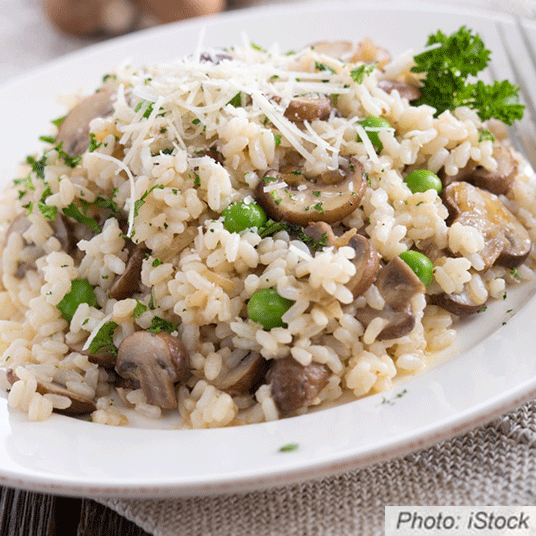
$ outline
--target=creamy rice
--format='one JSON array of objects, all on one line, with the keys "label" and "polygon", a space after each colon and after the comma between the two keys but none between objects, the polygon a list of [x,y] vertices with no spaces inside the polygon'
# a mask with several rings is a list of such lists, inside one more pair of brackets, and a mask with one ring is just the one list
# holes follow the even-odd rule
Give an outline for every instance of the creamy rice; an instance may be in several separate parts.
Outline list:
[{"label": "creamy rice", "polygon": [[[250,45],[187,57],[169,64],[136,70],[124,67],[105,77],[99,91],[109,109],[90,121],[91,145],[77,156],[64,132],[61,150],[53,143],[33,159],[2,198],[2,276],[0,292],[0,344],[10,384],[9,405],[27,413],[30,420],[45,420],[54,411],[80,415],[102,424],[127,425],[126,407],[154,420],[176,411],[183,427],[206,428],[266,421],[297,414],[350,396],[359,397],[391,389],[396,378],[422,370],[435,356],[453,347],[457,317],[481,308],[490,299],[502,299],[508,287],[533,276],[536,229],[536,192],[526,173],[527,166],[493,123],[483,123],[475,112],[463,107],[435,116],[431,106],[412,106],[406,97],[382,84],[386,79],[417,87],[408,54],[386,65],[384,52],[365,40],[358,55],[343,62],[311,46],[291,55]],[[403,180],[412,169],[429,169],[447,182],[469,166],[492,173],[498,168],[497,146],[503,147],[515,165],[513,184],[495,198],[529,234],[531,251],[521,259],[486,262],[490,235],[472,221],[453,219],[452,208],[435,189],[413,194]],[[308,212],[322,220],[328,194],[323,193],[329,172],[340,169],[344,179],[361,173],[362,193],[350,192],[352,207],[327,222],[335,236],[327,242],[323,226],[320,244],[313,249],[307,222],[269,230],[266,224],[234,232],[227,229],[224,209],[238,202],[265,204],[270,218],[289,185],[273,178],[277,171],[306,177],[290,196],[312,189],[319,202]],[[116,360],[125,358],[128,346],[143,346],[133,334],[145,333],[152,341],[159,329],[181,345],[183,370],[165,380],[171,404],[160,406],[141,380],[129,378]],[[410,269],[402,284],[414,287],[396,307],[384,285],[391,285],[389,270],[408,249],[422,251],[434,262],[434,280],[426,290]],[[262,289],[272,289],[289,302],[279,325],[269,329],[248,317],[247,304]],[[61,309],[75,279],[91,285],[95,300],[83,301],[68,318]],[[355,290],[359,255],[369,256],[371,280]],[[381,116],[393,127],[367,132],[359,122],[367,116]],[[451,304],[461,292],[470,295],[471,311]],[[131,271],[134,281],[126,291],[117,292],[118,280]],[[305,94],[305,112],[293,117],[287,111]],[[380,59],[356,82],[356,67]],[[97,352],[91,352],[108,327],[108,342]],[[369,253],[360,253],[355,237],[362,237]],[[384,148],[377,154],[371,132],[378,136]],[[481,135],[487,129],[495,133],[495,141]],[[131,266],[134,254],[140,254],[137,268]],[[158,343],[175,345],[162,335]],[[317,104],[328,107],[321,117]],[[248,373],[237,377],[241,365]]]}]

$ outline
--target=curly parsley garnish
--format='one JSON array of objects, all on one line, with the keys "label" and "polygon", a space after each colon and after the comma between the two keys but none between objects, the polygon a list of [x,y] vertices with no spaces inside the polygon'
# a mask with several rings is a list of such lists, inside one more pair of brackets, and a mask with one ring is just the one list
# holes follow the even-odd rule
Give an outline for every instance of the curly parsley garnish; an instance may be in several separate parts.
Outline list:
[{"label": "curly parsley garnish", "polygon": [[496,81],[490,86],[481,81],[469,82],[469,77],[476,77],[489,63],[491,51],[487,49],[479,35],[462,26],[458,31],[449,36],[440,31],[429,36],[427,44],[430,48],[414,57],[416,65],[410,71],[417,73],[425,73],[425,77],[422,81],[421,96],[418,100],[414,101],[415,105],[427,104],[436,108],[436,115],[460,106],[467,106],[475,110],[483,121],[493,117],[509,125],[522,118],[524,106],[519,103],[519,88],[507,81]]}]

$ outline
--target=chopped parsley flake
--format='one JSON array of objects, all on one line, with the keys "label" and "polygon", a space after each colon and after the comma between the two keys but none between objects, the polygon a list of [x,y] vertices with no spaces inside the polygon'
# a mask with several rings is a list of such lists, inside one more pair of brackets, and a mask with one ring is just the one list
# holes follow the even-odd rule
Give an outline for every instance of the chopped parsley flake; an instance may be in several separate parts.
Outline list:
[{"label": "chopped parsley flake", "polygon": [[94,354],[103,348],[109,348],[112,353],[117,354],[117,350],[113,343],[113,334],[118,326],[117,322],[111,321],[104,323],[95,336],[92,340],[88,348],[89,354]]},{"label": "chopped parsley flake", "polygon": [[152,187],[143,194],[141,198],[135,201],[134,206],[134,216],[135,218],[138,214],[140,209],[146,201],[145,201],[147,197],[150,193],[156,189],[164,189],[164,185],[155,185]]},{"label": "chopped parsley flake", "polygon": [[146,311],[147,311],[148,307],[140,301],[141,300],[136,299],[136,305],[133,311],[132,316],[133,318],[137,318]]},{"label": "chopped parsley flake", "polygon": [[280,447],[279,452],[291,452],[295,451],[299,448],[299,444],[297,443],[291,443]]},{"label": "chopped parsley flake", "polygon": [[174,323],[161,318],[157,316],[152,317],[151,327],[147,330],[153,333],[165,332],[170,333],[174,332],[178,327],[178,323]]},{"label": "chopped parsley flake", "polygon": [[350,74],[355,83],[362,84],[366,76],[373,72],[376,67],[377,63],[371,63],[373,64],[362,65],[355,68],[351,70]]}]

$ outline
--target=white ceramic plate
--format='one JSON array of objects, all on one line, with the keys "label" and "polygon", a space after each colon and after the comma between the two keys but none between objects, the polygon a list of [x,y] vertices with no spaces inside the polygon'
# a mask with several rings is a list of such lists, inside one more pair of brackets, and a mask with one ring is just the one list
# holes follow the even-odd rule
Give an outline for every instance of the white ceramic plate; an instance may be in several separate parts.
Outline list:
[{"label": "white ceramic plate", "polygon": [[[5,396],[0,398],[0,483],[39,491],[98,496],[149,497],[181,496],[257,489],[341,472],[409,452],[482,423],[536,395],[536,371],[534,321],[536,315],[535,284],[529,283],[509,293],[506,301],[494,304],[460,328],[460,354],[387,392],[341,406],[282,421],[237,428],[192,431],[109,427],[55,415],[45,423],[30,423],[18,411],[9,412]],[[500,48],[495,23],[515,24],[509,17],[414,3],[375,3],[347,2],[315,4],[258,8],[166,26],[101,44],[48,64],[43,68],[0,88],[1,116],[0,141],[2,177],[6,180],[15,176],[16,164],[39,147],[38,136],[48,132],[49,121],[63,114],[65,109],[57,103],[55,96],[81,90],[88,92],[96,89],[103,75],[128,58],[135,65],[165,61],[194,50],[203,27],[207,46],[240,44],[243,32],[262,47],[278,41],[284,51],[317,41],[339,39],[359,40],[368,35],[395,54],[410,48],[420,50],[429,34],[439,29],[450,33],[463,24],[480,32],[490,49]],[[280,452],[280,447],[295,442],[299,447],[291,452]],[[535,26],[525,23],[532,39],[536,34]],[[501,51],[494,58],[497,64],[506,62]]]}]

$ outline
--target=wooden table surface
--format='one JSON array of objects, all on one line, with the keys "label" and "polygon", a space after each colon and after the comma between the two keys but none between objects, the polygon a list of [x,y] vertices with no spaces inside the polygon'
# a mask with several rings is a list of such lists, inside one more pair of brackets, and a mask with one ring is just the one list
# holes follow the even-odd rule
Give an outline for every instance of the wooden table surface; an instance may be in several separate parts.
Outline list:
[{"label": "wooden table surface", "polygon": [[0,486],[0,536],[150,536],[145,531],[108,508],[90,499],[67,498],[20,490]]}]

